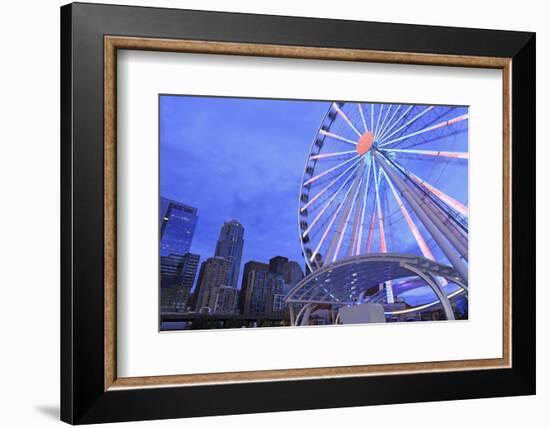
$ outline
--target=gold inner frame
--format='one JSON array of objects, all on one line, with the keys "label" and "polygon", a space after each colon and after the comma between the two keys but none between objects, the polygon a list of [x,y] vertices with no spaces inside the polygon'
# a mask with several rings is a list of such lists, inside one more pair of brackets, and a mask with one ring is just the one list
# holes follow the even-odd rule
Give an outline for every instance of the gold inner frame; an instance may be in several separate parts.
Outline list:
[{"label": "gold inner frame", "polygon": [[[356,377],[360,376],[505,368],[511,367],[511,238],[511,183],[511,58],[505,58],[411,53],[259,44],[105,36],[104,41],[104,390],[114,389],[173,386],[188,386],[210,384],[290,380],[321,378]],[[365,365],[333,367],[177,375],[117,378],[116,263],[116,228],[117,224],[116,197],[117,182],[116,157],[116,127],[117,49],[252,56],[407,64],[451,66],[501,69],[503,84],[503,320],[502,328],[503,340],[502,358],[393,364]]]}]

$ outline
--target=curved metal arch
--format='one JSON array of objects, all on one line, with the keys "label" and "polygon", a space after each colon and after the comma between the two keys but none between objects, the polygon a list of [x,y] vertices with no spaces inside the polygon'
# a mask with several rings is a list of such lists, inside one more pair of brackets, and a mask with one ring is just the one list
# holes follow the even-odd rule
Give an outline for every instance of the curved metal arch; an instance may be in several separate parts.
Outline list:
[{"label": "curved metal arch", "polygon": [[[290,290],[285,299],[285,303],[309,303],[352,304],[356,303],[350,297],[385,281],[398,279],[410,276],[419,276],[418,272],[427,275],[442,277],[460,286],[467,292],[467,288],[454,268],[426,258],[413,255],[394,253],[375,253],[358,256],[354,256],[339,260],[318,270],[306,277]],[[320,288],[319,281],[322,281],[322,286],[327,292],[318,300],[306,296],[316,288]],[[334,271],[337,278],[332,279]],[[333,299],[326,299],[330,294]],[[348,295],[348,299],[342,298]]]},{"label": "curved metal arch", "polygon": [[445,314],[447,320],[453,320],[455,319],[453,311],[449,299],[436,279],[431,273],[425,273],[415,267],[411,266],[407,266],[407,268],[414,272],[428,284],[435,294],[440,302]]}]

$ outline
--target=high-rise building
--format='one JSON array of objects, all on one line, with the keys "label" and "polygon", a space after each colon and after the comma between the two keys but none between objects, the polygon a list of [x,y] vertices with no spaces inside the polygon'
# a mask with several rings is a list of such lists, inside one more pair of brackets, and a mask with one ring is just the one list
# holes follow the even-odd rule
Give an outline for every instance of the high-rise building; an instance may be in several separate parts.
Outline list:
[{"label": "high-rise building", "polygon": [[171,254],[170,256],[161,256],[160,269],[161,299],[161,311],[183,311],[187,310],[190,304],[190,299],[191,291],[195,278],[199,262],[200,256],[196,254],[188,253],[182,255]]},{"label": "high-rise building", "polygon": [[224,258],[231,263],[227,285],[237,289],[237,286],[244,243],[244,227],[236,220],[235,219],[224,223],[221,228],[215,251],[215,256]]},{"label": "high-rise building", "polygon": [[268,314],[272,316],[281,316],[284,314],[286,307],[284,303],[285,292],[285,288],[284,279],[282,275],[276,274],[271,274],[272,278],[270,282],[270,290],[268,304]]},{"label": "high-rise building", "polygon": [[287,313],[287,308],[285,302],[285,294],[273,294],[272,299],[271,310],[271,314],[274,316],[279,316],[284,317]]},{"label": "high-rise building", "polygon": [[162,197],[160,198],[159,215],[160,241],[160,256],[168,256],[171,254],[182,255],[190,251],[192,241],[198,218],[197,209],[193,207]]},{"label": "high-rise building", "polygon": [[283,272],[284,279],[286,284],[292,286],[296,285],[299,281],[303,279],[304,274],[300,266],[296,261],[290,261],[284,265]]},{"label": "high-rise building", "polygon": [[280,275],[284,275],[285,266],[288,262],[288,258],[280,256],[275,256],[269,260],[269,270],[271,273],[275,273]]},{"label": "high-rise building", "polygon": [[262,270],[258,270],[251,273],[249,277],[249,281],[245,303],[245,315],[249,315],[268,316],[273,315],[274,296],[283,294],[284,288],[284,281],[282,276],[278,274]]},{"label": "high-rise building", "polygon": [[277,256],[270,259],[269,264],[253,261],[249,262],[245,264],[239,301],[239,309],[241,313],[245,315],[284,316],[286,313],[286,306],[284,299],[289,289],[303,278],[303,273],[298,263],[289,260],[285,257]]},{"label": "high-rise building", "polygon": [[264,315],[267,313],[269,297],[269,284],[268,280],[269,272],[263,271],[255,271],[253,275],[253,280],[249,287],[247,299],[245,303],[245,315]]},{"label": "high-rise building", "polygon": [[197,284],[196,297],[196,302],[195,307],[198,312],[206,308],[211,312],[213,312],[217,289],[224,286],[227,287],[228,285],[229,274],[231,269],[231,262],[223,257],[211,257],[202,263]]},{"label": "high-rise building", "polygon": [[244,269],[242,281],[241,290],[239,297],[239,312],[242,314],[249,315],[250,309],[251,295],[256,277],[257,272],[268,272],[269,268],[268,264],[255,261],[249,261],[244,265]]},{"label": "high-rise building", "polygon": [[210,308],[211,306],[213,314],[234,314],[237,306],[237,301],[238,291],[235,287],[222,286],[214,289],[211,296],[214,300],[208,303]]}]

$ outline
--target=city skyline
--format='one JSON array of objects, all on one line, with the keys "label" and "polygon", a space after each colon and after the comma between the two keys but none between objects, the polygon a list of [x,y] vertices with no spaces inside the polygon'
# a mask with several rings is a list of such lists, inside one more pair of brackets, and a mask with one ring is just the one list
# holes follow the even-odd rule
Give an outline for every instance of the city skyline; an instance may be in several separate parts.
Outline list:
[{"label": "city skyline", "polygon": [[287,316],[284,303],[284,297],[291,287],[300,281],[304,275],[298,263],[280,255],[273,256],[265,263],[252,260],[242,260],[244,267],[242,281],[238,282],[242,254],[245,246],[245,228],[236,218],[225,222],[221,225],[214,253],[201,260],[200,255],[193,253],[193,240],[196,227],[199,222],[198,209],[182,202],[161,197],[159,216],[160,239],[159,243],[160,261],[160,312],[190,312],[214,314],[239,314],[265,316]]},{"label": "city skyline", "polygon": [[[222,257],[227,258],[222,253],[229,250],[221,248],[220,241],[220,237],[225,234],[224,228],[231,224],[237,223],[245,230],[247,229],[236,219],[232,219],[225,221],[219,226],[220,230],[213,246],[214,250],[210,253],[199,254],[193,247],[193,235],[200,225],[200,216],[198,215],[199,209],[183,202],[173,200],[160,196],[161,203],[160,234],[160,247],[162,250],[163,244],[163,235],[162,228],[167,220],[164,216],[166,202],[188,208],[192,210],[195,216],[193,227],[193,232],[191,232],[191,241],[182,245],[181,249],[172,253],[163,254],[161,249],[161,257],[172,256],[176,255],[181,256],[188,254],[200,257],[199,265],[211,257]],[[246,246],[243,239],[242,247],[240,250],[241,254],[238,272],[235,283],[231,282],[232,286],[240,290],[242,286],[243,274],[243,269],[246,264],[250,262],[257,262],[257,259],[245,259],[242,255]],[[265,259],[265,262],[259,262],[269,264],[274,259],[285,259],[288,264],[295,264],[303,275],[302,266],[297,260],[293,260],[276,252]],[[193,283],[192,291],[195,291],[197,284],[197,277]]]},{"label": "city skyline", "polygon": [[[307,299],[331,300],[332,311],[321,316],[325,322],[340,322],[336,313],[342,305],[360,306],[367,301],[386,304],[392,320],[406,318],[410,306],[432,305],[434,287],[446,285],[452,298],[462,292],[455,280],[467,282],[468,196],[468,107],[395,104],[162,95],[159,99],[160,117],[160,195],[179,202],[195,215],[191,218],[176,208],[174,234],[185,230],[193,241],[180,240],[185,249],[200,257],[200,270],[192,290],[198,300],[192,306],[203,314],[243,312],[280,313],[283,303],[300,311],[291,315],[291,323],[308,322],[311,313],[301,311],[303,296],[297,289],[290,293],[286,283],[295,283],[312,271],[301,286],[318,290],[305,295]],[[421,258],[451,266],[459,274],[432,284],[391,277],[392,253]],[[344,267],[336,284],[331,282],[331,265],[347,257],[360,257],[378,252],[388,266],[360,285],[351,277],[360,274]],[[316,271],[328,274],[323,288],[317,283]],[[450,316],[450,305],[445,305],[446,316]]]}]

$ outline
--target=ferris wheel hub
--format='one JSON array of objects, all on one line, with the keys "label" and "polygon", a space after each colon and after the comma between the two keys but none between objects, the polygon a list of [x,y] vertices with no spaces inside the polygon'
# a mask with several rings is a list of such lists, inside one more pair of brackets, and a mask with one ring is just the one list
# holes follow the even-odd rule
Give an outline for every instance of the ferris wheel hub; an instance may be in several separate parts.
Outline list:
[{"label": "ferris wheel hub", "polygon": [[357,144],[356,148],[357,154],[362,155],[368,152],[371,148],[373,144],[374,140],[374,135],[372,132],[366,131],[360,138]]}]

